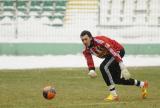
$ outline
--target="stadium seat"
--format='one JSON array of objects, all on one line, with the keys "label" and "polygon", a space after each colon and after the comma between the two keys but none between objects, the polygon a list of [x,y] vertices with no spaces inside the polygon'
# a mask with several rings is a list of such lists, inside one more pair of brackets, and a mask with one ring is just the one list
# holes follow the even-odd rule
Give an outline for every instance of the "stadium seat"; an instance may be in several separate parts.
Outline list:
[{"label": "stadium seat", "polygon": [[17,4],[18,16],[24,18],[22,17],[28,16],[29,12],[28,5],[28,1],[17,1]]},{"label": "stadium seat", "polygon": [[122,1],[124,0],[112,0],[112,6],[111,10],[111,14],[110,18],[111,16],[109,23],[111,25],[121,25],[122,21],[121,22],[122,14],[121,12],[123,9]]},{"label": "stadium seat", "polygon": [[12,16],[6,16],[1,20],[0,24],[4,24],[7,25],[5,24],[10,25],[14,23],[14,17]]},{"label": "stadium seat", "polygon": [[4,17],[5,16],[11,17],[15,15],[16,3],[13,1],[8,0],[6,1],[1,1],[1,7],[2,5],[1,12]]},{"label": "stadium seat", "polygon": [[100,3],[100,16],[101,18],[100,23],[103,24],[108,23],[110,19],[111,14],[112,0],[102,0]]},{"label": "stadium seat", "polygon": [[63,20],[64,16],[60,16],[54,15],[53,18],[55,18]]},{"label": "stadium seat", "polygon": [[136,2],[136,11],[143,13],[145,13],[148,7],[148,2],[147,1],[149,0],[136,0],[135,4]]},{"label": "stadium seat", "polygon": [[55,9],[55,5],[56,5],[55,1],[47,0],[48,1],[43,1],[43,12],[45,12],[46,11],[47,12],[56,10]]},{"label": "stadium seat", "polygon": [[2,2],[3,4],[3,10],[6,11],[15,11],[16,5],[17,4],[13,1],[7,0]]},{"label": "stadium seat", "polygon": [[42,1],[31,1],[30,6],[30,13],[28,13],[32,16],[39,16],[42,10]]},{"label": "stadium seat", "polygon": [[[66,9],[66,0],[58,0],[56,1],[48,0],[43,2],[43,6],[41,7],[43,7],[42,11],[43,9],[41,16],[46,16],[52,19],[53,21],[53,19],[55,20],[52,22],[56,25],[61,25],[63,24],[61,22],[64,22],[63,21]],[[55,19],[58,19],[62,21],[60,22],[59,24],[59,22],[60,21],[56,20]]]},{"label": "stadium seat", "polygon": [[135,8],[134,9],[135,5],[134,0],[125,0],[124,3],[124,8],[123,21],[124,25],[133,25],[133,19],[135,16],[134,12]]},{"label": "stadium seat", "polygon": [[53,14],[53,12],[51,11],[42,11],[41,14],[42,18],[44,16],[52,16]]},{"label": "stadium seat", "polygon": [[146,14],[141,14],[143,15],[136,15],[135,20],[133,23],[133,25],[142,26],[147,25],[148,21],[147,23],[147,18]]},{"label": "stadium seat", "polygon": [[37,11],[41,10],[41,7],[42,1],[31,1],[30,7],[30,11]]},{"label": "stadium seat", "polygon": [[65,11],[66,9],[66,7],[64,6],[56,6],[55,9],[55,11]]},{"label": "stadium seat", "polygon": [[53,26],[62,26],[63,25],[63,21],[61,19],[57,18],[55,18],[52,23]]},{"label": "stadium seat", "polygon": [[134,11],[135,11],[135,19],[134,24],[137,25],[146,25],[147,23],[148,14],[147,16],[149,9],[148,10],[149,6],[148,8],[149,5],[148,0],[136,0],[135,3],[136,7]]},{"label": "stadium seat", "polygon": [[57,6],[66,6],[66,2],[68,1],[65,0],[57,0],[56,3]]},{"label": "stadium seat", "polygon": [[59,12],[55,12],[57,13],[54,13],[54,18],[64,19],[62,18],[64,18],[64,14]]},{"label": "stadium seat", "polygon": [[149,18],[148,22],[149,20],[149,25],[156,25],[160,24],[159,22],[160,12],[160,1],[158,0],[151,0],[150,3],[149,14]]},{"label": "stadium seat", "polygon": [[43,16],[45,17],[41,17],[40,22],[43,24],[51,24],[51,19],[49,17]]},{"label": "stadium seat", "polygon": [[[17,16],[22,19],[26,19],[30,18],[30,16],[38,18],[42,17],[43,19],[50,18],[53,20],[53,19],[57,19],[61,20],[62,23],[65,15],[66,7],[67,0],[16,0],[0,0],[0,19],[6,19],[6,15],[8,20],[8,18],[11,18]],[[60,23],[56,23],[61,21],[56,20],[54,20],[55,24],[62,24]]]},{"label": "stadium seat", "polygon": [[25,12],[27,9],[27,3],[29,2],[25,1],[17,1],[17,7],[18,11]]}]

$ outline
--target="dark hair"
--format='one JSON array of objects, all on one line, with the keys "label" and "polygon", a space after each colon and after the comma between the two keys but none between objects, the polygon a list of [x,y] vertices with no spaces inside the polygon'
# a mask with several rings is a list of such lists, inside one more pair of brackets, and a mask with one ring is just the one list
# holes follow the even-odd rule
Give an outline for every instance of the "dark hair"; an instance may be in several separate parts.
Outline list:
[{"label": "dark hair", "polygon": [[80,37],[84,37],[82,36],[87,35],[90,37],[92,37],[92,34],[89,32],[91,31],[83,30],[81,33]]}]

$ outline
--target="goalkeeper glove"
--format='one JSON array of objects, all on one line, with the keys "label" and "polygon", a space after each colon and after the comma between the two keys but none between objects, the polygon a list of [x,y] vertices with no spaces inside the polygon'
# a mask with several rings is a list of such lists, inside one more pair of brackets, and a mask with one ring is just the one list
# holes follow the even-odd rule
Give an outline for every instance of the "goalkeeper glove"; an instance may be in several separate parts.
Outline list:
[{"label": "goalkeeper glove", "polygon": [[96,74],[95,70],[90,70],[88,74],[91,78],[96,78],[97,76],[97,72]]},{"label": "goalkeeper glove", "polygon": [[124,80],[128,80],[131,76],[128,70],[123,63],[124,62],[119,62],[119,63],[121,70],[121,76],[119,77],[126,79]]}]

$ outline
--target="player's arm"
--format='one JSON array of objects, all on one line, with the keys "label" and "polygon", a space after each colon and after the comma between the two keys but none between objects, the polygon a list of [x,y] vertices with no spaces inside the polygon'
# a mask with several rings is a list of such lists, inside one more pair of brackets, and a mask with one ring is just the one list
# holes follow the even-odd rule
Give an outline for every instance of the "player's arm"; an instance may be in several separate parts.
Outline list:
[{"label": "player's arm", "polygon": [[90,54],[89,50],[85,49],[83,52],[83,54],[87,62],[88,67],[89,71],[88,75],[92,78],[95,78],[97,75],[95,71],[95,68],[93,59],[91,53]]},{"label": "player's arm", "polygon": [[85,49],[83,52],[83,54],[87,62],[88,68],[90,70],[95,70],[95,68],[92,56],[90,52],[88,51],[90,50]]}]

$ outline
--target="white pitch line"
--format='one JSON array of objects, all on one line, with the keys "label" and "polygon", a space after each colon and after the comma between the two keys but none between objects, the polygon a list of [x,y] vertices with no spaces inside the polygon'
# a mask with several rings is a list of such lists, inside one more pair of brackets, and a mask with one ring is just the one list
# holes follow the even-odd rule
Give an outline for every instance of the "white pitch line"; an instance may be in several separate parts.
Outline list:
[{"label": "white pitch line", "polygon": [[[127,102],[117,101],[110,101],[112,102],[107,101],[106,102],[100,103],[92,103],[78,104],[69,104],[64,106],[86,106],[99,105],[104,105],[115,104],[119,104],[130,103],[139,102],[137,101],[132,101],[128,102],[127,100]],[[139,101],[143,102],[141,101],[146,102],[159,102],[159,100],[143,100],[145,101],[141,100]]]}]

